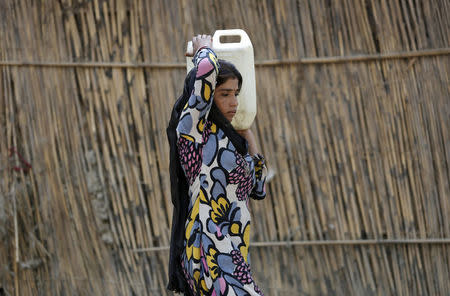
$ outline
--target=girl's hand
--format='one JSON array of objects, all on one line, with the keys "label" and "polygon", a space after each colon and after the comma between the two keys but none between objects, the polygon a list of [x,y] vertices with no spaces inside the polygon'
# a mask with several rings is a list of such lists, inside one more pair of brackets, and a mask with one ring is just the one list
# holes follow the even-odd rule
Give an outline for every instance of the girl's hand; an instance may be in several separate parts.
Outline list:
[{"label": "girl's hand", "polygon": [[186,56],[190,56],[190,57],[194,56],[196,52],[200,49],[204,47],[208,47],[211,48],[212,46],[212,39],[211,35],[205,35],[207,34],[200,35],[200,34],[196,36],[195,36],[192,38],[193,50],[192,52],[186,52]]},{"label": "girl's hand", "polygon": [[251,136],[252,132],[250,129],[246,129],[244,130],[237,130],[238,133],[248,141]]}]

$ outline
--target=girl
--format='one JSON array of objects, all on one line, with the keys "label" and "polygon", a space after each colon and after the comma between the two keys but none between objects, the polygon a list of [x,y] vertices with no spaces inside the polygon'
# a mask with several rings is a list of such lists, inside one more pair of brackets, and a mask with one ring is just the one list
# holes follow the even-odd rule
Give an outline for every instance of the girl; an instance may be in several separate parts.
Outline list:
[{"label": "girl", "polygon": [[195,67],[186,78],[184,92],[175,105],[168,131],[169,141],[171,145],[171,168],[172,196],[174,207],[169,274],[169,289],[175,291],[184,291],[186,295],[262,295],[251,275],[249,254],[250,222],[250,213],[248,207],[249,197],[262,200],[265,196],[264,186],[266,175],[265,159],[258,153],[254,136],[251,130],[235,131],[230,123],[236,113],[238,104],[237,97],[242,84],[242,76],[232,64],[218,59],[211,47],[211,35],[199,35],[193,38],[194,55],[193,60]]}]

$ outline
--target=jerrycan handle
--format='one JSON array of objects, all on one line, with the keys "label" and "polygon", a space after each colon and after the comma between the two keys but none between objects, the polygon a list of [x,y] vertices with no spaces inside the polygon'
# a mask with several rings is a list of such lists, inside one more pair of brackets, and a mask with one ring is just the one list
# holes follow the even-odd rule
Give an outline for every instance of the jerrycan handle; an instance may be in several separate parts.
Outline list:
[{"label": "jerrycan handle", "polygon": [[[216,30],[213,36],[213,41],[212,45],[214,49],[221,49],[219,48],[227,49],[231,49],[236,47],[237,46],[241,47],[251,45],[251,42],[248,36],[244,30],[240,29],[232,29],[228,30]],[[219,39],[224,36],[236,36],[240,37],[240,38],[239,42],[223,42]]]}]

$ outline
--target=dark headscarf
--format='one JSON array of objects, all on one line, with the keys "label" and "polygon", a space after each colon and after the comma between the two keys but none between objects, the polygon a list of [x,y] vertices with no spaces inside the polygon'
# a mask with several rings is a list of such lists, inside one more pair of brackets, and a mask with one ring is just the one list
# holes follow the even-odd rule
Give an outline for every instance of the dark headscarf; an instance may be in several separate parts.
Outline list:
[{"label": "dark headscarf", "polygon": [[[169,282],[167,288],[172,291],[177,292],[183,292],[187,295],[191,296],[192,293],[185,278],[181,264],[181,256],[184,246],[184,241],[185,223],[188,214],[189,198],[189,186],[179,159],[177,145],[177,135],[176,130],[181,112],[188,101],[194,89],[195,78],[196,74],[196,68],[193,68],[188,74],[184,83],[183,93],[177,100],[173,108],[170,121],[166,131],[168,138],[170,150],[170,164],[169,168],[170,172],[171,189],[171,193],[173,208],[169,265]],[[231,124],[223,115],[213,102],[208,118],[220,128],[230,140],[236,149],[240,154],[245,155],[248,151],[248,144],[246,140],[238,134]]]}]

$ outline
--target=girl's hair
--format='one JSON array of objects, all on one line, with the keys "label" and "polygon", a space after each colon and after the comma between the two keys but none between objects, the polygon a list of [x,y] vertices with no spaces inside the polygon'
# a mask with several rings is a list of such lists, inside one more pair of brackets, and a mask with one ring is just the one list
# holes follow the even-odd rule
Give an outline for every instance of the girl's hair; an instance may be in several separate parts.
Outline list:
[{"label": "girl's hair", "polygon": [[240,91],[242,84],[242,76],[240,73],[233,64],[225,60],[219,59],[219,72],[216,79],[216,87],[226,82],[228,79],[233,78],[238,79],[238,88]]}]

